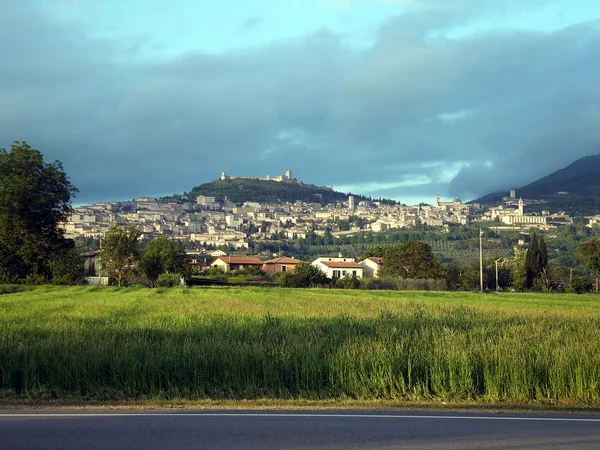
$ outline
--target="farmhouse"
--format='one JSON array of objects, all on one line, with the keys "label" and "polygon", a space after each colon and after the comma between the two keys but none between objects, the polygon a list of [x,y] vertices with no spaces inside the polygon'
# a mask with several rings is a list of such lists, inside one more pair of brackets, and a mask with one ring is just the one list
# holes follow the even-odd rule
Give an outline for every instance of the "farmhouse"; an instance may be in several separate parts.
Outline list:
[{"label": "farmhouse", "polygon": [[[336,279],[339,278],[356,276],[358,278],[363,278],[363,266],[358,263],[351,261],[332,261],[324,258],[320,258],[310,263],[314,266],[318,268],[326,274],[328,278]],[[340,258],[332,258],[335,259],[342,259]]]},{"label": "farmhouse", "polygon": [[256,257],[225,256],[219,256],[210,264],[210,268],[216,267],[221,268],[224,272],[228,272],[237,270],[241,270],[250,267],[257,267],[262,268],[263,264],[263,261]]},{"label": "farmhouse", "polygon": [[264,262],[262,269],[265,273],[270,274],[284,272],[294,272],[296,265],[300,263],[301,261],[294,258],[284,257],[280,257]]}]

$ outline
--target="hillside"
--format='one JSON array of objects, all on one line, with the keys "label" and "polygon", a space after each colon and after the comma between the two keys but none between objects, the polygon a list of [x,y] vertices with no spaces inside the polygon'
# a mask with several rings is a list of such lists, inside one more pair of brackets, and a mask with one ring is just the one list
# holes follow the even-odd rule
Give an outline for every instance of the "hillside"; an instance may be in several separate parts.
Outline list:
[{"label": "hillside", "polygon": [[266,203],[289,202],[300,201],[325,204],[348,200],[348,195],[354,195],[356,202],[371,199],[364,196],[339,192],[327,187],[320,187],[312,185],[248,179],[232,179],[230,180],[217,180],[202,184],[193,188],[190,192],[185,193],[181,196],[175,195],[174,199],[186,197],[189,201],[193,201],[200,195],[215,197],[217,201],[222,201],[226,196],[229,201],[239,204],[246,201]]},{"label": "hillside", "polygon": [[[521,187],[516,190],[518,197],[529,199],[542,199],[546,202],[542,209],[561,210],[574,214],[593,214],[600,210],[600,159],[600,154],[581,158],[568,166],[527,185]],[[484,204],[491,204],[500,202],[503,196],[506,196],[508,192],[497,192],[488,194],[474,201]]]}]

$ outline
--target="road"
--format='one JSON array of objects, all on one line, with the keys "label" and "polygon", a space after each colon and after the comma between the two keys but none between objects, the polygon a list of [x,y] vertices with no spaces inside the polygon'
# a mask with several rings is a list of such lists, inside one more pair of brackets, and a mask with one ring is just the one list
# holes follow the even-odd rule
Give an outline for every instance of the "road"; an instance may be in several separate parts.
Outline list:
[{"label": "road", "polygon": [[600,449],[600,415],[543,415],[472,413],[431,413],[403,411],[376,412],[364,411],[288,411],[255,412],[251,411],[120,412],[69,412],[61,411],[51,412],[45,411],[0,411],[0,449],[5,450],[38,449],[58,450],[93,449],[135,450],[170,449],[242,449],[246,450],[299,449],[413,449],[417,450],[456,449],[488,449],[492,450],[527,449]]}]

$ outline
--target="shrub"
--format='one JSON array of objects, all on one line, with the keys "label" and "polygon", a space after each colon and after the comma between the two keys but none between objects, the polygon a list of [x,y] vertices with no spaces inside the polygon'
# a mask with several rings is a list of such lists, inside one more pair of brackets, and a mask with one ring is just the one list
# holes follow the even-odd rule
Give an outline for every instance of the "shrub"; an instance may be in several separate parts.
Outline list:
[{"label": "shrub", "polygon": [[361,281],[354,275],[352,276],[346,276],[337,280],[335,284],[336,284],[336,287],[343,289],[359,289],[361,285]]},{"label": "shrub", "polygon": [[593,283],[589,278],[585,277],[575,277],[570,284],[566,285],[565,291],[571,293],[581,294],[589,292],[593,289]]},{"label": "shrub", "polygon": [[22,281],[24,284],[31,285],[40,285],[47,284],[48,282],[47,278],[42,275],[36,274],[30,274],[26,276],[26,278]]},{"label": "shrub", "polygon": [[157,286],[157,287],[161,287],[166,288],[179,286],[180,284],[180,277],[179,275],[169,274],[161,274],[158,279]]}]

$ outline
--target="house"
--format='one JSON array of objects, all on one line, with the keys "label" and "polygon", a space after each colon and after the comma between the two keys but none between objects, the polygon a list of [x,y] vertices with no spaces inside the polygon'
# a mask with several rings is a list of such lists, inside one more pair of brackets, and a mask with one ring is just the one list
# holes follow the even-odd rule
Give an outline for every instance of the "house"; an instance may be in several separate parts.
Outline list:
[{"label": "house", "polygon": [[379,273],[383,266],[383,258],[379,257],[369,257],[359,263],[363,268],[364,276],[368,277],[379,278]]},{"label": "house", "polygon": [[257,267],[261,269],[263,265],[263,261],[256,257],[234,256],[219,256],[211,263],[209,267],[212,268],[217,267],[221,269],[225,272],[240,270],[250,267]]},{"label": "house", "polygon": [[303,262],[294,258],[284,257],[280,257],[264,262],[262,268],[264,272],[269,274],[283,272],[294,272],[296,265]]},{"label": "house", "polygon": [[[363,278],[363,266],[358,263],[351,261],[330,261],[329,258],[324,259],[322,258],[318,258],[310,264],[318,268],[326,274],[328,278],[336,279],[339,278],[356,276],[358,278]],[[340,258],[332,258],[335,259],[342,259]]]}]

